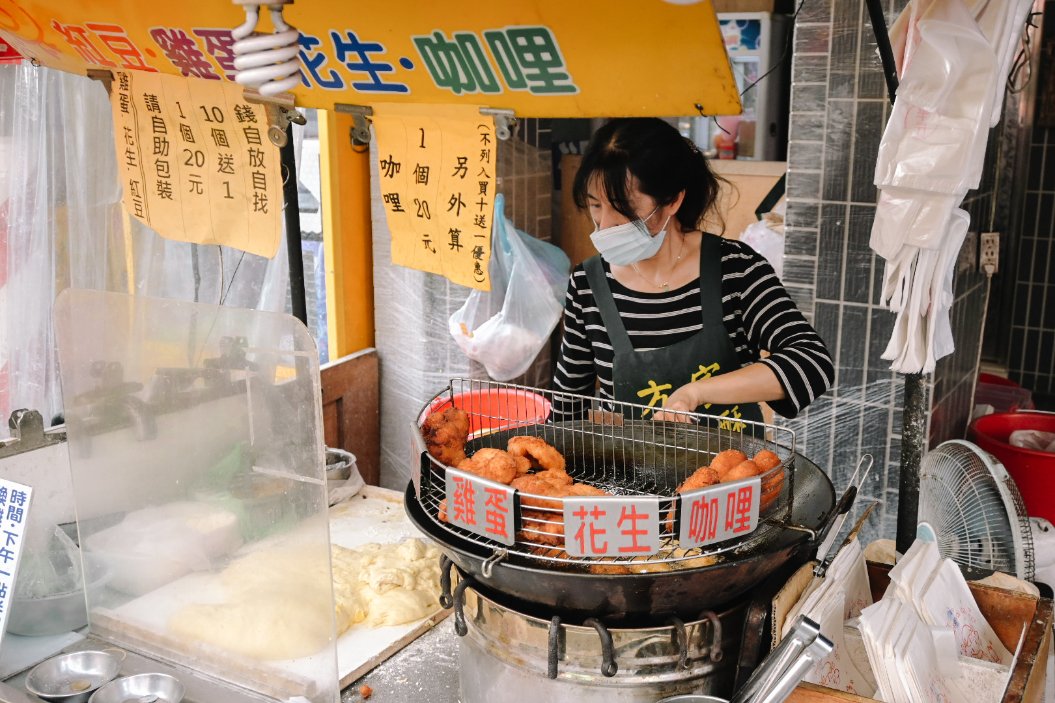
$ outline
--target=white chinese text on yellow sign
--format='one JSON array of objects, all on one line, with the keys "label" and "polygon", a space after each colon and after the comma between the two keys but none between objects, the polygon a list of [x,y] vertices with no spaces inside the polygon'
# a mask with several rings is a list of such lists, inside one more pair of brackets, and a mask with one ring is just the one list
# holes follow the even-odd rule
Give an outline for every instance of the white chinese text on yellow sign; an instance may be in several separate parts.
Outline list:
[{"label": "white chinese text on yellow sign", "polygon": [[116,74],[111,94],[118,164],[121,169],[125,210],[166,238],[202,244],[220,244],[270,258],[275,255],[281,236],[282,193],[278,151],[267,139],[267,123],[262,107],[243,102],[241,89],[236,84],[187,79],[156,73],[122,71]]},{"label": "white chinese text on yellow sign", "polygon": [[472,106],[434,106],[380,104],[373,108],[373,124],[377,140],[378,183],[392,238],[391,253],[393,263],[442,275],[455,283],[483,290],[491,290],[488,271],[491,249],[491,234],[497,154],[493,118],[482,115]]}]

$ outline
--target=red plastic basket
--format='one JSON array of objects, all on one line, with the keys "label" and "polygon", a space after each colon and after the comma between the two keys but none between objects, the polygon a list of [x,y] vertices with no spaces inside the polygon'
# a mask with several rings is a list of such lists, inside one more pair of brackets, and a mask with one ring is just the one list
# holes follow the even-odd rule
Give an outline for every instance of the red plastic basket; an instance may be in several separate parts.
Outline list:
[{"label": "red plastic basket", "polygon": [[471,435],[475,435],[520,426],[544,423],[549,416],[551,409],[551,403],[547,398],[524,389],[482,388],[435,400],[419,420],[419,426],[426,415],[453,406],[463,410],[469,415]]}]

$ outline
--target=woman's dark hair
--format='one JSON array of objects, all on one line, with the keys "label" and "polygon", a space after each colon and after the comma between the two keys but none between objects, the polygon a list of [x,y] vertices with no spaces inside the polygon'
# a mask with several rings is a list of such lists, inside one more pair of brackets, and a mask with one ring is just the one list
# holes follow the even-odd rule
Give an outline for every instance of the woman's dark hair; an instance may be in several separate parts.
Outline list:
[{"label": "woman's dark hair", "polygon": [[587,192],[589,183],[596,175],[608,200],[617,211],[632,220],[638,217],[631,207],[627,197],[630,177],[636,178],[640,192],[649,196],[662,206],[672,203],[681,191],[685,192],[684,199],[675,217],[685,231],[695,230],[704,214],[710,210],[718,195],[719,179],[711,170],[706,159],[694,143],[684,137],[670,124],[658,118],[620,118],[609,121],[595,133],[586,150],[573,186],[574,201],[581,209],[588,206]]}]

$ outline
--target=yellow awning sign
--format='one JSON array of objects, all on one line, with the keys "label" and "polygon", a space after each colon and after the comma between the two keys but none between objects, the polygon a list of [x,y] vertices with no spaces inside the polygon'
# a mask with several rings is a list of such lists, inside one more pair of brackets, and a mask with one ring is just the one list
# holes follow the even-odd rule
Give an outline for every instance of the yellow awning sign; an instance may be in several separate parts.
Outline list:
[{"label": "yellow awning sign", "polygon": [[490,290],[489,268],[497,150],[493,117],[481,115],[473,106],[456,106],[376,104],[373,109],[373,124],[377,140],[378,184],[392,238],[391,253],[394,264],[442,275],[453,282],[481,290]]},{"label": "yellow awning sign", "polygon": [[149,72],[121,71],[116,74],[111,93],[117,157],[121,170],[125,210],[167,239],[204,244],[220,244],[270,258],[276,254],[281,237],[282,196],[279,152],[267,139],[267,120],[262,107],[244,102],[240,86],[226,82],[189,79]]},{"label": "yellow awning sign", "polygon": [[[334,3],[321,0],[304,0],[284,7],[283,17],[300,31],[301,86],[294,90],[298,105],[331,109],[334,104],[374,105],[375,101],[447,104],[464,101],[536,117],[676,115],[697,114],[697,103],[705,114],[739,114],[740,101],[711,1],[638,0],[616,4],[608,0],[524,0],[514,3],[482,3],[469,0],[395,0],[389,3]],[[150,71],[215,80],[233,80],[232,28],[244,23],[243,10],[229,1],[178,3],[132,3],[119,0],[0,0],[0,32],[24,55],[65,70],[104,69]]]}]

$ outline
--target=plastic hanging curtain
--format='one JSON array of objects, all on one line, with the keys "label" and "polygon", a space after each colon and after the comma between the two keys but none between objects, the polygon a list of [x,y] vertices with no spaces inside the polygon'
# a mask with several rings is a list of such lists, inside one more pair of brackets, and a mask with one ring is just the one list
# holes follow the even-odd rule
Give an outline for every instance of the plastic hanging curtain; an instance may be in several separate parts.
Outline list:
[{"label": "plastic hanging curtain", "polygon": [[62,412],[52,320],[52,305],[58,293],[69,286],[214,303],[272,311],[286,310],[288,271],[284,246],[272,260],[234,250],[167,241],[123,213],[113,141],[113,127],[108,97],[102,84],[93,80],[23,63],[0,67],[0,438],[9,435],[6,419],[15,408],[38,409],[47,420]]}]

